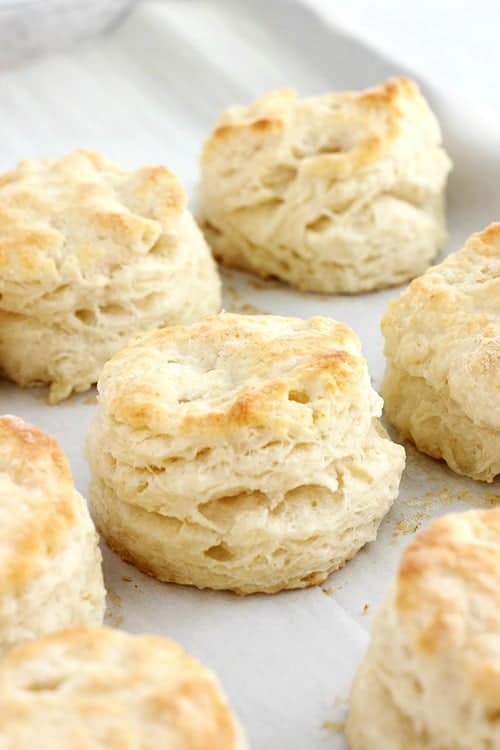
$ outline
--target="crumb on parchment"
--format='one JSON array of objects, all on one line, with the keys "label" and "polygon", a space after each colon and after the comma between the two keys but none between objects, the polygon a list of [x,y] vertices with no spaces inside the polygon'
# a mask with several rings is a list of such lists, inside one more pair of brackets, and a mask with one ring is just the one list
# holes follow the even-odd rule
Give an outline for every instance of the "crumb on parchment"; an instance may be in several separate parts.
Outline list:
[{"label": "crumb on parchment", "polygon": [[123,623],[124,618],[121,610],[122,602],[121,596],[111,588],[108,588],[107,593],[107,597],[111,606],[107,610],[105,619],[107,624],[113,627],[120,627]]},{"label": "crumb on parchment", "polygon": [[122,603],[122,601],[121,597],[117,592],[110,588],[108,588],[107,593],[109,599],[113,606],[117,607],[121,607]]},{"label": "crumb on parchment", "polygon": [[267,312],[244,299],[234,285],[225,282],[223,286],[223,308],[228,312],[243,314],[267,314]]},{"label": "crumb on parchment", "polygon": [[324,594],[328,596],[331,596],[337,589],[337,587],[333,586],[328,586],[326,587],[322,587],[321,589]]},{"label": "crumb on parchment", "polygon": [[327,720],[322,722],[321,728],[335,734],[344,734],[345,723],[346,722],[342,721]]}]

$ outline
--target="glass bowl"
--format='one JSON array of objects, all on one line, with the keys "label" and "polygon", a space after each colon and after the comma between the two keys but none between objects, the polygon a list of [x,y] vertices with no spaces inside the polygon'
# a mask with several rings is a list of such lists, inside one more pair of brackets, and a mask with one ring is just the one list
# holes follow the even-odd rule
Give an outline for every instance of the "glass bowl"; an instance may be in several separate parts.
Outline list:
[{"label": "glass bowl", "polygon": [[117,25],[130,11],[137,0],[0,0],[0,69],[9,67],[35,55],[71,48],[74,43],[101,33]]}]

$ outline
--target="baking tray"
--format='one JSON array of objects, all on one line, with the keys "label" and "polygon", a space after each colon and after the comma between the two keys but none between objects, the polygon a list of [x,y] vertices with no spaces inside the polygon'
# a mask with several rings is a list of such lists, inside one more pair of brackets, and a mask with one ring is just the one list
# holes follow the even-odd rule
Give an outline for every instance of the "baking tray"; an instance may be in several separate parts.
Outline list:
[{"label": "baking tray", "polygon": [[[199,150],[219,111],[232,103],[244,103],[265,90],[292,85],[305,95],[332,89],[361,88],[397,74],[416,75],[316,17],[307,7],[291,2],[233,2],[175,2],[141,5],[116,33],[76,48],[72,54],[56,54],[0,74],[0,169],[6,169],[22,157],[58,155],[77,147],[94,148],[129,166],[164,162],[174,170],[194,195]],[[270,596],[241,597],[154,582],[124,563],[104,547],[104,566],[108,595],[108,622],[134,632],[154,632],[174,637],[217,672],[248,733],[253,748],[261,750],[340,750],[345,746],[341,729],[351,678],[367,644],[369,626],[403,549],[414,532],[431,518],[456,509],[490,505],[498,499],[500,486],[474,483],[456,477],[441,464],[408,449],[408,462],[399,498],[381,528],[378,539],[320,587]],[[455,163],[449,191],[450,249],[458,249],[467,235],[500,216],[500,115],[419,81],[442,123],[445,143]],[[277,283],[265,283],[235,272],[224,273],[226,308],[245,312],[260,311],[297,316],[328,315],[350,324],[360,335],[376,387],[384,370],[379,320],[397,289],[352,297],[299,294]],[[89,476],[84,456],[84,435],[97,404],[94,390],[54,407],[46,406],[44,390],[22,391],[6,383],[0,383],[0,411],[16,413],[56,436],[69,456],[78,488],[86,494]]]}]

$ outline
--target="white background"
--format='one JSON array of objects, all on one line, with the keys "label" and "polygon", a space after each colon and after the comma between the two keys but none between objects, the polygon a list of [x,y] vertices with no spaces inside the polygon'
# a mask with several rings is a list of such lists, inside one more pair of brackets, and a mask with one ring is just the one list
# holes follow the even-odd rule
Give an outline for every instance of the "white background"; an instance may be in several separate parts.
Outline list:
[{"label": "white background", "polygon": [[369,41],[422,74],[436,84],[449,86],[463,94],[472,97],[483,105],[500,108],[500,0],[418,0],[414,2],[402,0],[309,0],[310,4],[337,23]]}]

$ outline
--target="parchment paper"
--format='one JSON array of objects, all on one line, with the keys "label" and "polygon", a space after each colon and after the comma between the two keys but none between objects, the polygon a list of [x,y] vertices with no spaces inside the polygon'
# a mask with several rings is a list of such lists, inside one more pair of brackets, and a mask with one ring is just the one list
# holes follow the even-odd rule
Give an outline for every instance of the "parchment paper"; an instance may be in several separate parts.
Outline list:
[{"label": "parchment paper", "polygon": [[[32,61],[25,66],[0,73],[0,169],[7,169],[22,157],[58,155],[77,147],[94,148],[129,166],[160,163],[169,165],[194,194],[199,150],[220,109],[234,103],[244,103],[269,88],[294,85],[303,95],[338,88],[359,88],[407,71],[327,24],[305,7],[292,2],[190,1],[141,5],[117,32],[66,53]],[[378,539],[320,588],[271,596],[241,597],[160,584],[140,574],[104,548],[105,577],[108,589],[108,622],[134,632],[150,631],[174,637],[217,672],[255,747],[260,750],[339,750],[344,747],[341,724],[351,678],[366,646],[370,622],[409,536],[433,516],[474,505],[489,506],[499,494],[499,486],[478,484],[457,478],[443,466],[408,449],[408,464],[398,501],[383,524]],[[420,81],[442,122],[446,145],[456,165],[450,184],[450,240],[447,250],[458,249],[467,235],[500,217],[500,116]],[[237,273],[226,273],[226,308],[247,311],[258,310],[302,316],[326,314],[352,325],[360,334],[376,386],[384,370],[379,321],[389,299],[397,295],[398,290],[352,297],[326,297],[296,293],[277,283],[266,284]],[[6,383],[0,383],[0,411],[16,413],[57,436],[69,457],[78,488],[85,494],[89,478],[83,448],[86,428],[96,407],[94,390],[54,407],[46,406],[44,390],[22,391]]]}]

